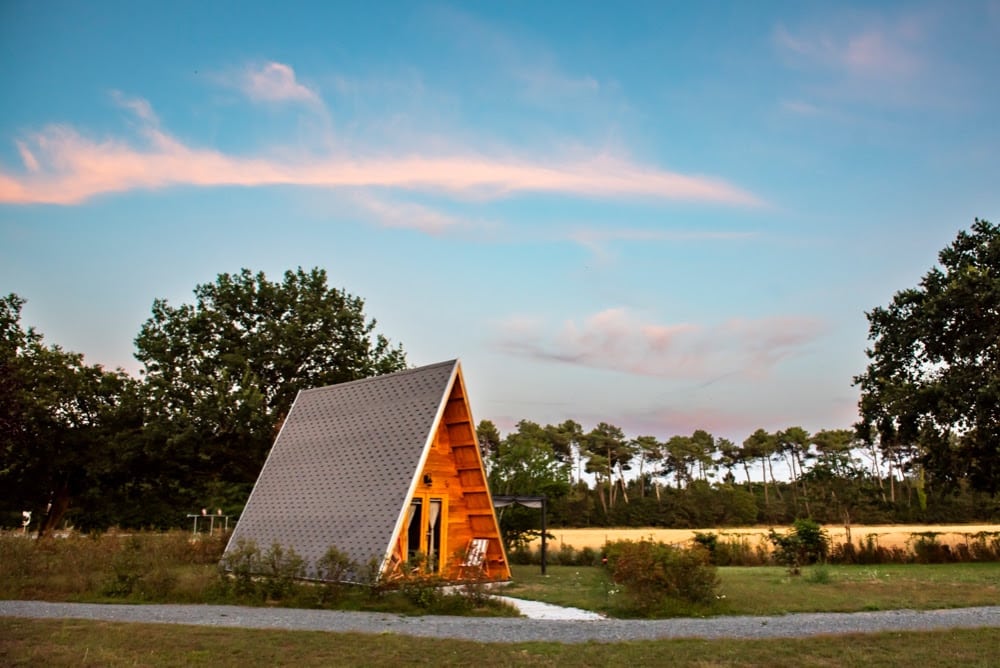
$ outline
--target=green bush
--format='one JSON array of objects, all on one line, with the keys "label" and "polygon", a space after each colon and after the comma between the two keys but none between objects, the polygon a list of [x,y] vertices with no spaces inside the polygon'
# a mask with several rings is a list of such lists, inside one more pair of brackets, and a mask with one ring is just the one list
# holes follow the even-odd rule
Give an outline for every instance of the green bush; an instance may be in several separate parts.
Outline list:
[{"label": "green bush", "polygon": [[306,569],[305,560],[291,548],[286,548],[275,542],[268,551],[261,556],[261,569],[259,583],[267,600],[279,600],[290,597],[296,591],[296,583],[305,576]]},{"label": "green bush", "polygon": [[670,598],[691,603],[709,603],[715,599],[719,583],[716,567],[710,561],[708,551],[699,545],[686,550],[650,540],[636,541],[616,541],[607,544],[605,548],[608,569],[612,582],[623,587],[636,612],[647,615],[655,614],[662,609]]},{"label": "green bush", "polygon": [[800,575],[802,566],[825,561],[829,550],[829,540],[828,535],[817,522],[809,519],[795,520],[791,531],[785,534],[779,534],[772,529],[769,532],[768,537],[774,547],[774,559],[786,567],[790,575]]}]

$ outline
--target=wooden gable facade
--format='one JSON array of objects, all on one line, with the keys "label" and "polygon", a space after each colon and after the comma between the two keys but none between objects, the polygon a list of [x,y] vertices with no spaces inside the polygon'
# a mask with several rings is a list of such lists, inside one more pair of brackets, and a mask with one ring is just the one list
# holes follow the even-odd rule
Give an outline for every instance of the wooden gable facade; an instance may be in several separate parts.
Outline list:
[{"label": "wooden gable facade", "polygon": [[470,544],[474,539],[486,539],[487,545],[481,572],[493,579],[507,580],[510,575],[503,548],[462,376],[460,366],[456,366],[456,374],[414,483],[410,505],[401,512],[392,551],[388,559],[387,576],[396,576],[403,564],[425,559],[432,570],[451,580],[462,580],[471,569],[462,567]]}]

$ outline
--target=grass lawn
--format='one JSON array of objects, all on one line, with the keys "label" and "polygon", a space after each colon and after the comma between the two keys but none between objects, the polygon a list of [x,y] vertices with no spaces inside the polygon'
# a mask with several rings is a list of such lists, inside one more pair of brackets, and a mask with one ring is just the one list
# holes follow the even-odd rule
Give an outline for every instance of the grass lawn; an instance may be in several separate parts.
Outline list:
[{"label": "grass lawn", "polygon": [[[994,605],[1000,600],[1000,562],[933,565],[822,566],[805,568],[801,576],[791,578],[782,567],[724,567],[718,569],[721,582],[718,599],[709,606],[679,605],[663,612],[667,615],[777,615],[794,612],[850,612],[907,608],[922,609]],[[603,569],[591,567],[549,566],[546,576],[541,576],[539,566],[512,565],[514,583],[504,592],[512,596],[598,611],[615,616],[621,615],[623,592],[609,583]]]},{"label": "grass lawn", "polygon": [[299,667],[322,666],[399,666],[422,665],[447,666],[627,666],[668,664],[682,666],[866,666],[935,665],[996,666],[996,648],[1000,646],[1000,629],[859,635],[791,640],[673,640],[573,645],[542,643],[485,644],[466,641],[417,638],[395,635],[369,635],[318,632],[233,629],[169,625],[148,625],[72,620],[33,620],[0,618],[0,666],[192,666],[231,667],[290,665]]}]

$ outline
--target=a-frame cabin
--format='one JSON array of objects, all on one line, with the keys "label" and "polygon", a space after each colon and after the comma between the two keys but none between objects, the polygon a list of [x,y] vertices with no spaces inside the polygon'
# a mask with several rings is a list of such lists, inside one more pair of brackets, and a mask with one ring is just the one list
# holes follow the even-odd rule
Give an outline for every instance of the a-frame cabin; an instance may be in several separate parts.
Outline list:
[{"label": "a-frame cabin", "polygon": [[[508,580],[510,575],[488,486],[459,362],[454,360],[396,373],[299,392],[259,476],[225,552],[231,553],[242,539],[253,541],[263,551],[275,544],[292,549],[306,560],[308,577],[318,577],[315,564],[333,546],[359,565],[362,572],[345,575],[346,580],[364,581],[364,566],[375,559],[381,578],[396,578],[404,564],[423,560],[424,568],[449,580],[478,579]],[[476,552],[486,551],[481,568],[464,567],[470,547]]]}]

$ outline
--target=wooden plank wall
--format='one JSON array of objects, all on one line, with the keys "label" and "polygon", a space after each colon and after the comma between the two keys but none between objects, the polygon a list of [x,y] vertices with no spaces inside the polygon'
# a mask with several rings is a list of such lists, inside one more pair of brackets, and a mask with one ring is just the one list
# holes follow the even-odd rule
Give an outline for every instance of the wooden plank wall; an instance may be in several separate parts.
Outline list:
[{"label": "wooden plank wall", "polygon": [[447,499],[446,523],[447,527],[442,553],[448,556],[453,565],[444,574],[451,579],[462,576],[457,566],[463,557],[470,540],[474,538],[489,538],[487,556],[490,579],[507,580],[510,576],[485,478],[483,465],[475,438],[473,425],[459,375],[454,385],[420,479],[429,474],[433,483],[429,487],[421,483],[420,494]]}]

